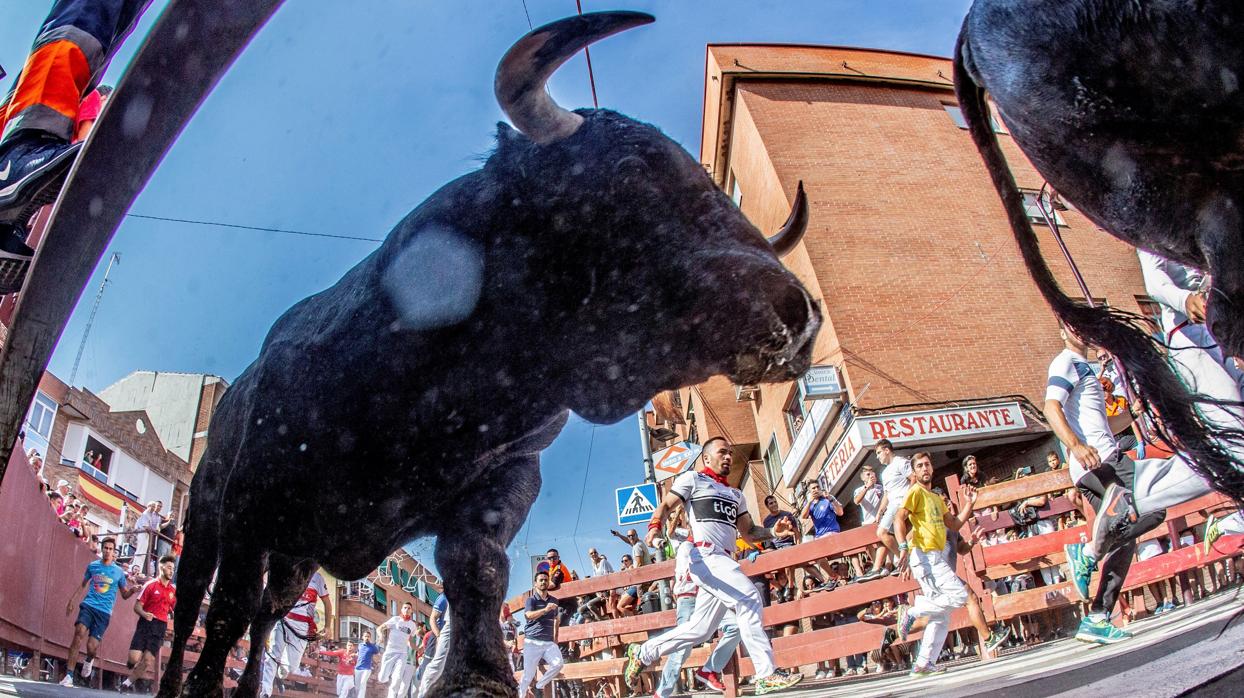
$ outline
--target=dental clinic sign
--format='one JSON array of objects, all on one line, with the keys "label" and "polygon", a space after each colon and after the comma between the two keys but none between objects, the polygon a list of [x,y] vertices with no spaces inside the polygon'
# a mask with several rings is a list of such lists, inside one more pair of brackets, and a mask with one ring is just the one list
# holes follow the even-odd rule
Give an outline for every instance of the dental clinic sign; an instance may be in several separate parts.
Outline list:
[{"label": "dental clinic sign", "polygon": [[952,441],[972,438],[992,433],[1022,430],[1027,426],[1019,404],[1012,402],[968,407],[861,417],[852,424],[830,453],[822,468],[822,473],[833,491],[840,486],[845,475],[853,470],[865,451],[882,439],[889,439],[900,450],[904,444]]}]

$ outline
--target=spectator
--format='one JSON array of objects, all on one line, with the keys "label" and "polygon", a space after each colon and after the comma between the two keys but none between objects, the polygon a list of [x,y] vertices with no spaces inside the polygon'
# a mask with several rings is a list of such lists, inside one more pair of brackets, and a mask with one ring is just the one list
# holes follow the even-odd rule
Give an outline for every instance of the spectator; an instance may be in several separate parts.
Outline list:
[{"label": "spectator", "polygon": [[[507,603],[503,603],[500,611],[499,620],[508,661],[511,673],[518,669],[517,624]],[[422,644],[423,633],[427,630],[421,625],[419,638]]]},{"label": "spectator", "polygon": [[373,671],[375,656],[381,649],[372,642],[372,632],[365,630],[362,634],[361,642],[358,647],[357,658],[354,675],[355,679],[354,685],[357,698],[366,698],[369,679]]},{"label": "spectator", "polygon": [[[884,497],[884,489],[880,483],[876,473],[871,465],[864,465],[861,469],[861,476],[862,484],[853,491],[853,502],[860,508],[861,514],[860,524],[864,526],[875,525],[881,515],[880,506]],[[868,550],[868,554],[874,561],[882,555],[884,548],[879,544]],[[857,576],[864,577],[860,555],[853,559]]]},{"label": "spectator", "polygon": [[1060,457],[1056,451],[1051,450],[1046,453],[1046,462],[1048,470],[1052,471],[1065,469],[1067,465]]},{"label": "spectator", "polygon": [[[814,537],[818,539],[830,535],[839,533],[841,529],[838,518],[843,514],[843,506],[835,497],[822,492],[820,483],[814,479],[808,486],[808,502],[803,511],[800,518],[812,520]],[[825,560],[819,560],[814,563],[822,572],[828,573],[828,568],[824,566]]]},{"label": "spectator", "polygon": [[[771,494],[764,498],[764,505],[768,512],[763,521],[763,527],[773,530],[773,538],[768,544],[773,550],[795,546],[799,525],[793,514],[780,509],[775,495]],[[778,602],[792,601],[796,593],[794,567],[788,567],[775,571],[774,578]]]},{"label": "spectator", "polygon": [[55,491],[50,491],[47,495],[48,501],[54,513],[58,518],[65,511],[64,499],[62,495]]},{"label": "spectator", "polygon": [[544,661],[547,665],[546,673],[534,685],[538,695],[561,671],[564,661],[555,639],[559,607],[558,601],[549,595],[549,574],[540,570],[534,577],[534,588],[525,603],[525,639],[523,649],[523,671],[518,690],[518,696],[525,696],[534,679],[540,662]]},{"label": "spectator", "polygon": [[631,553],[636,567],[646,565],[652,562],[650,551],[635,529],[631,529],[624,535],[615,530],[610,530],[611,534],[631,547]]},{"label": "spectator", "polygon": [[138,534],[137,543],[137,553],[143,561],[144,571],[146,573],[150,558],[154,549],[154,541],[164,520],[160,513],[162,502],[153,500],[148,503],[144,511],[138,518],[135,525],[135,530]]},{"label": "spectator", "polygon": [[162,557],[171,553],[179,527],[171,515],[162,520],[156,545],[156,552],[157,556]]},{"label": "spectator", "polygon": [[906,458],[895,454],[890,439],[879,439],[874,448],[874,454],[884,467],[880,477],[884,490],[882,502],[879,508],[881,515],[878,521],[877,534],[883,544],[873,562],[872,570],[867,574],[860,577],[858,581],[866,581],[891,574],[890,569],[884,566],[888,557],[893,557],[896,561],[894,568],[896,573],[898,568],[898,543],[894,535],[894,519],[911,484],[911,462]]},{"label": "spectator", "polygon": [[550,590],[556,590],[560,588],[562,584],[572,580],[573,574],[571,570],[560,560],[560,555],[558,550],[554,548],[550,548],[546,553],[545,560],[540,563],[537,569],[549,572]]},{"label": "spectator", "polygon": [[597,577],[606,575],[614,572],[613,566],[604,555],[601,555],[596,548],[592,548],[587,552],[592,563],[592,574]]},{"label": "spectator", "polygon": [[353,642],[347,642],[345,648],[320,652],[324,656],[337,660],[336,687],[338,698],[350,698],[355,686],[355,664],[357,660],[357,649]]},{"label": "spectator", "polygon": [[[59,479],[54,490],[62,497],[62,503],[67,505],[72,489],[67,480]],[[58,515],[64,512],[58,511]]]},{"label": "spectator", "polygon": [[176,560],[169,555],[159,559],[159,570],[158,577],[146,585],[134,605],[134,611],[139,617],[130,645],[129,664],[132,668],[130,674],[122,681],[121,688],[123,692],[130,690],[143,676],[150,664],[153,681],[157,673],[156,661],[165,637],[169,615],[176,602],[176,590],[171,581]]},{"label": "spectator", "polygon": [[962,467],[961,484],[978,488],[982,486],[983,481],[975,455],[969,454],[962,459]]}]

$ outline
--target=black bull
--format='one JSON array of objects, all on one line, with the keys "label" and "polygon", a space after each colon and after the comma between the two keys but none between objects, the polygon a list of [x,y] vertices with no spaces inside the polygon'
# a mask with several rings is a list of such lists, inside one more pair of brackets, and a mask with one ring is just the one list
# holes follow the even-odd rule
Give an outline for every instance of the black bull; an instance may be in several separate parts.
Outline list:
[{"label": "black bull", "polygon": [[1106,231],[1131,244],[1213,274],[1206,321],[1227,356],[1244,357],[1244,90],[1244,6],[1232,0],[976,0],[965,20],[955,51],[955,86],[963,112],[1003,202],[1028,269],[1054,312],[1081,337],[1113,354],[1125,366],[1164,440],[1185,454],[1212,487],[1244,501],[1244,467],[1222,445],[1240,441],[1241,432],[1204,421],[1196,405],[1210,399],[1191,394],[1165,361],[1161,349],[1135,316],[1107,308],[1090,308],[1064,295],[1045,262],[988,118],[987,90],[1015,142],[1059,194]]},{"label": "black bull", "polygon": [[[564,20],[534,31],[510,49],[498,68],[495,93],[518,130],[500,125],[496,149],[481,169],[446,185],[405,218],[378,249],[327,290],[299,302],[274,324],[257,359],[236,381],[215,414],[207,450],[192,484],[173,644],[159,695],[220,696],[225,655],[250,625],[251,652],[236,695],[256,694],[261,647],[274,622],[287,613],[318,566],[343,579],[363,578],[393,550],[420,536],[437,536],[436,557],[456,626],[446,671],[435,692],[504,695],[515,692],[496,619],[508,582],[507,546],[520,527],[541,486],[538,455],[559,433],[570,409],[597,422],[615,421],[641,408],[652,394],[724,373],[738,383],[788,380],[806,371],[821,315],[799,283],[774,255],[792,248],[807,222],[807,204],[801,190],[787,225],[770,242],[748,223],[692,157],[656,129],[607,110],[566,111],[551,101],[543,85],[559,64],[596,39],[652,19],[639,13],[599,13]],[[185,644],[214,570],[218,574],[206,623],[207,639],[198,662],[182,687]]]}]

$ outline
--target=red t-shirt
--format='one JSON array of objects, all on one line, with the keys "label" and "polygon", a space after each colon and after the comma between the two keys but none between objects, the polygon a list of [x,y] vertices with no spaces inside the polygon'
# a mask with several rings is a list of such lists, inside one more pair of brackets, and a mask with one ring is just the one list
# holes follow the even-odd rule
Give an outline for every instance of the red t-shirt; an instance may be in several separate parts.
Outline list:
[{"label": "red t-shirt", "polygon": [[166,585],[157,579],[148,583],[143,590],[140,597],[140,602],[143,610],[153,615],[155,620],[167,622],[170,614],[175,605],[176,599],[176,588],[171,582]]},{"label": "red t-shirt", "polygon": [[324,656],[336,658],[338,660],[337,675],[354,675],[355,671],[355,662],[357,659],[357,654],[349,654],[344,648],[339,650],[327,651],[321,652]]}]

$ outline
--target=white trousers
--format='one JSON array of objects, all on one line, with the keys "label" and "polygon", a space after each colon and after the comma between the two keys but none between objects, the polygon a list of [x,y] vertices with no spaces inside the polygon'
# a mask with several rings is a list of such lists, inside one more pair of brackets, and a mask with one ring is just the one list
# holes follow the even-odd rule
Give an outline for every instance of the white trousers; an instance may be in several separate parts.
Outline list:
[{"label": "white trousers", "polygon": [[764,630],[761,616],[763,605],[760,595],[753,583],[741,570],[737,562],[728,555],[714,547],[694,547],[689,554],[689,571],[698,588],[694,610],[689,620],[660,635],[650,638],[641,646],[640,659],[644,666],[652,664],[659,658],[685,648],[693,647],[706,641],[719,629],[727,612],[734,610],[742,642],[753,662],[756,677],[769,677],[775,670],[772,646]]},{"label": "white trousers", "polygon": [[427,665],[423,670],[423,674],[419,687],[419,697],[426,696],[430,688],[442,675],[451,642],[451,617],[448,608],[444,616],[444,624],[437,638],[436,647],[433,657],[429,660]]},{"label": "white trousers", "polygon": [[[1227,364],[1213,337],[1203,325],[1187,325],[1169,335],[1168,349],[1173,366],[1187,388],[1191,391],[1215,399],[1238,402],[1242,400],[1238,371]],[[1136,476],[1133,488],[1137,511],[1141,514],[1162,510],[1214,491],[1190,467],[1188,461],[1178,454],[1168,459],[1144,459],[1136,461]],[[1237,407],[1226,407],[1210,404],[1198,404],[1198,410],[1204,420],[1220,428],[1231,429],[1244,429],[1244,410]],[[1244,444],[1237,442],[1223,444],[1240,462],[1244,462]]]},{"label": "white trousers", "polygon": [[1220,532],[1224,535],[1233,535],[1244,534],[1244,515],[1239,510],[1217,521]]},{"label": "white trousers", "polygon": [[415,665],[408,662],[404,662],[399,672],[399,676],[395,680],[390,683],[388,698],[405,698],[411,688],[416,671]]},{"label": "white trousers", "polygon": [[947,560],[943,550],[925,551],[912,548],[909,559],[912,574],[922,591],[908,612],[915,617],[928,617],[928,623],[925,628],[914,666],[931,666],[940,654],[948,631],[951,610],[965,606],[968,599],[968,591]]},{"label": "white trousers", "polygon": [[284,619],[277,622],[272,634],[270,644],[263,654],[261,677],[261,693],[272,695],[274,681],[279,672],[282,677],[287,676],[298,669],[307,643],[300,635],[305,637],[309,631],[307,622]]},{"label": "white trousers", "polygon": [[368,685],[373,669],[368,669],[360,670],[356,668],[355,679],[355,686],[357,698],[366,698]]},{"label": "white trousers", "polygon": [[523,654],[523,671],[518,690],[518,698],[525,698],[528,689],[536,675],[539,664],[541,660],[547,663],[546,674],[534,683],[537,695],[559,674],[564,664],[563,658],[557,643],[548,641],[529,639],[525,639],[522,650]]},{"label": "white trousers", "polygon": [[396,698],[401,695],[398,691],[402,688],[401,680],[407,657],[404,653],[387,653],[382,656],[380,670],[378,676],[378,682],[388,684],[388,698]]},{"label": "white trousers", "polygon": [[354,675],[338,674],[336,681],[337,698],[349,698],[354,690],[355,686],[355,679]]}]

